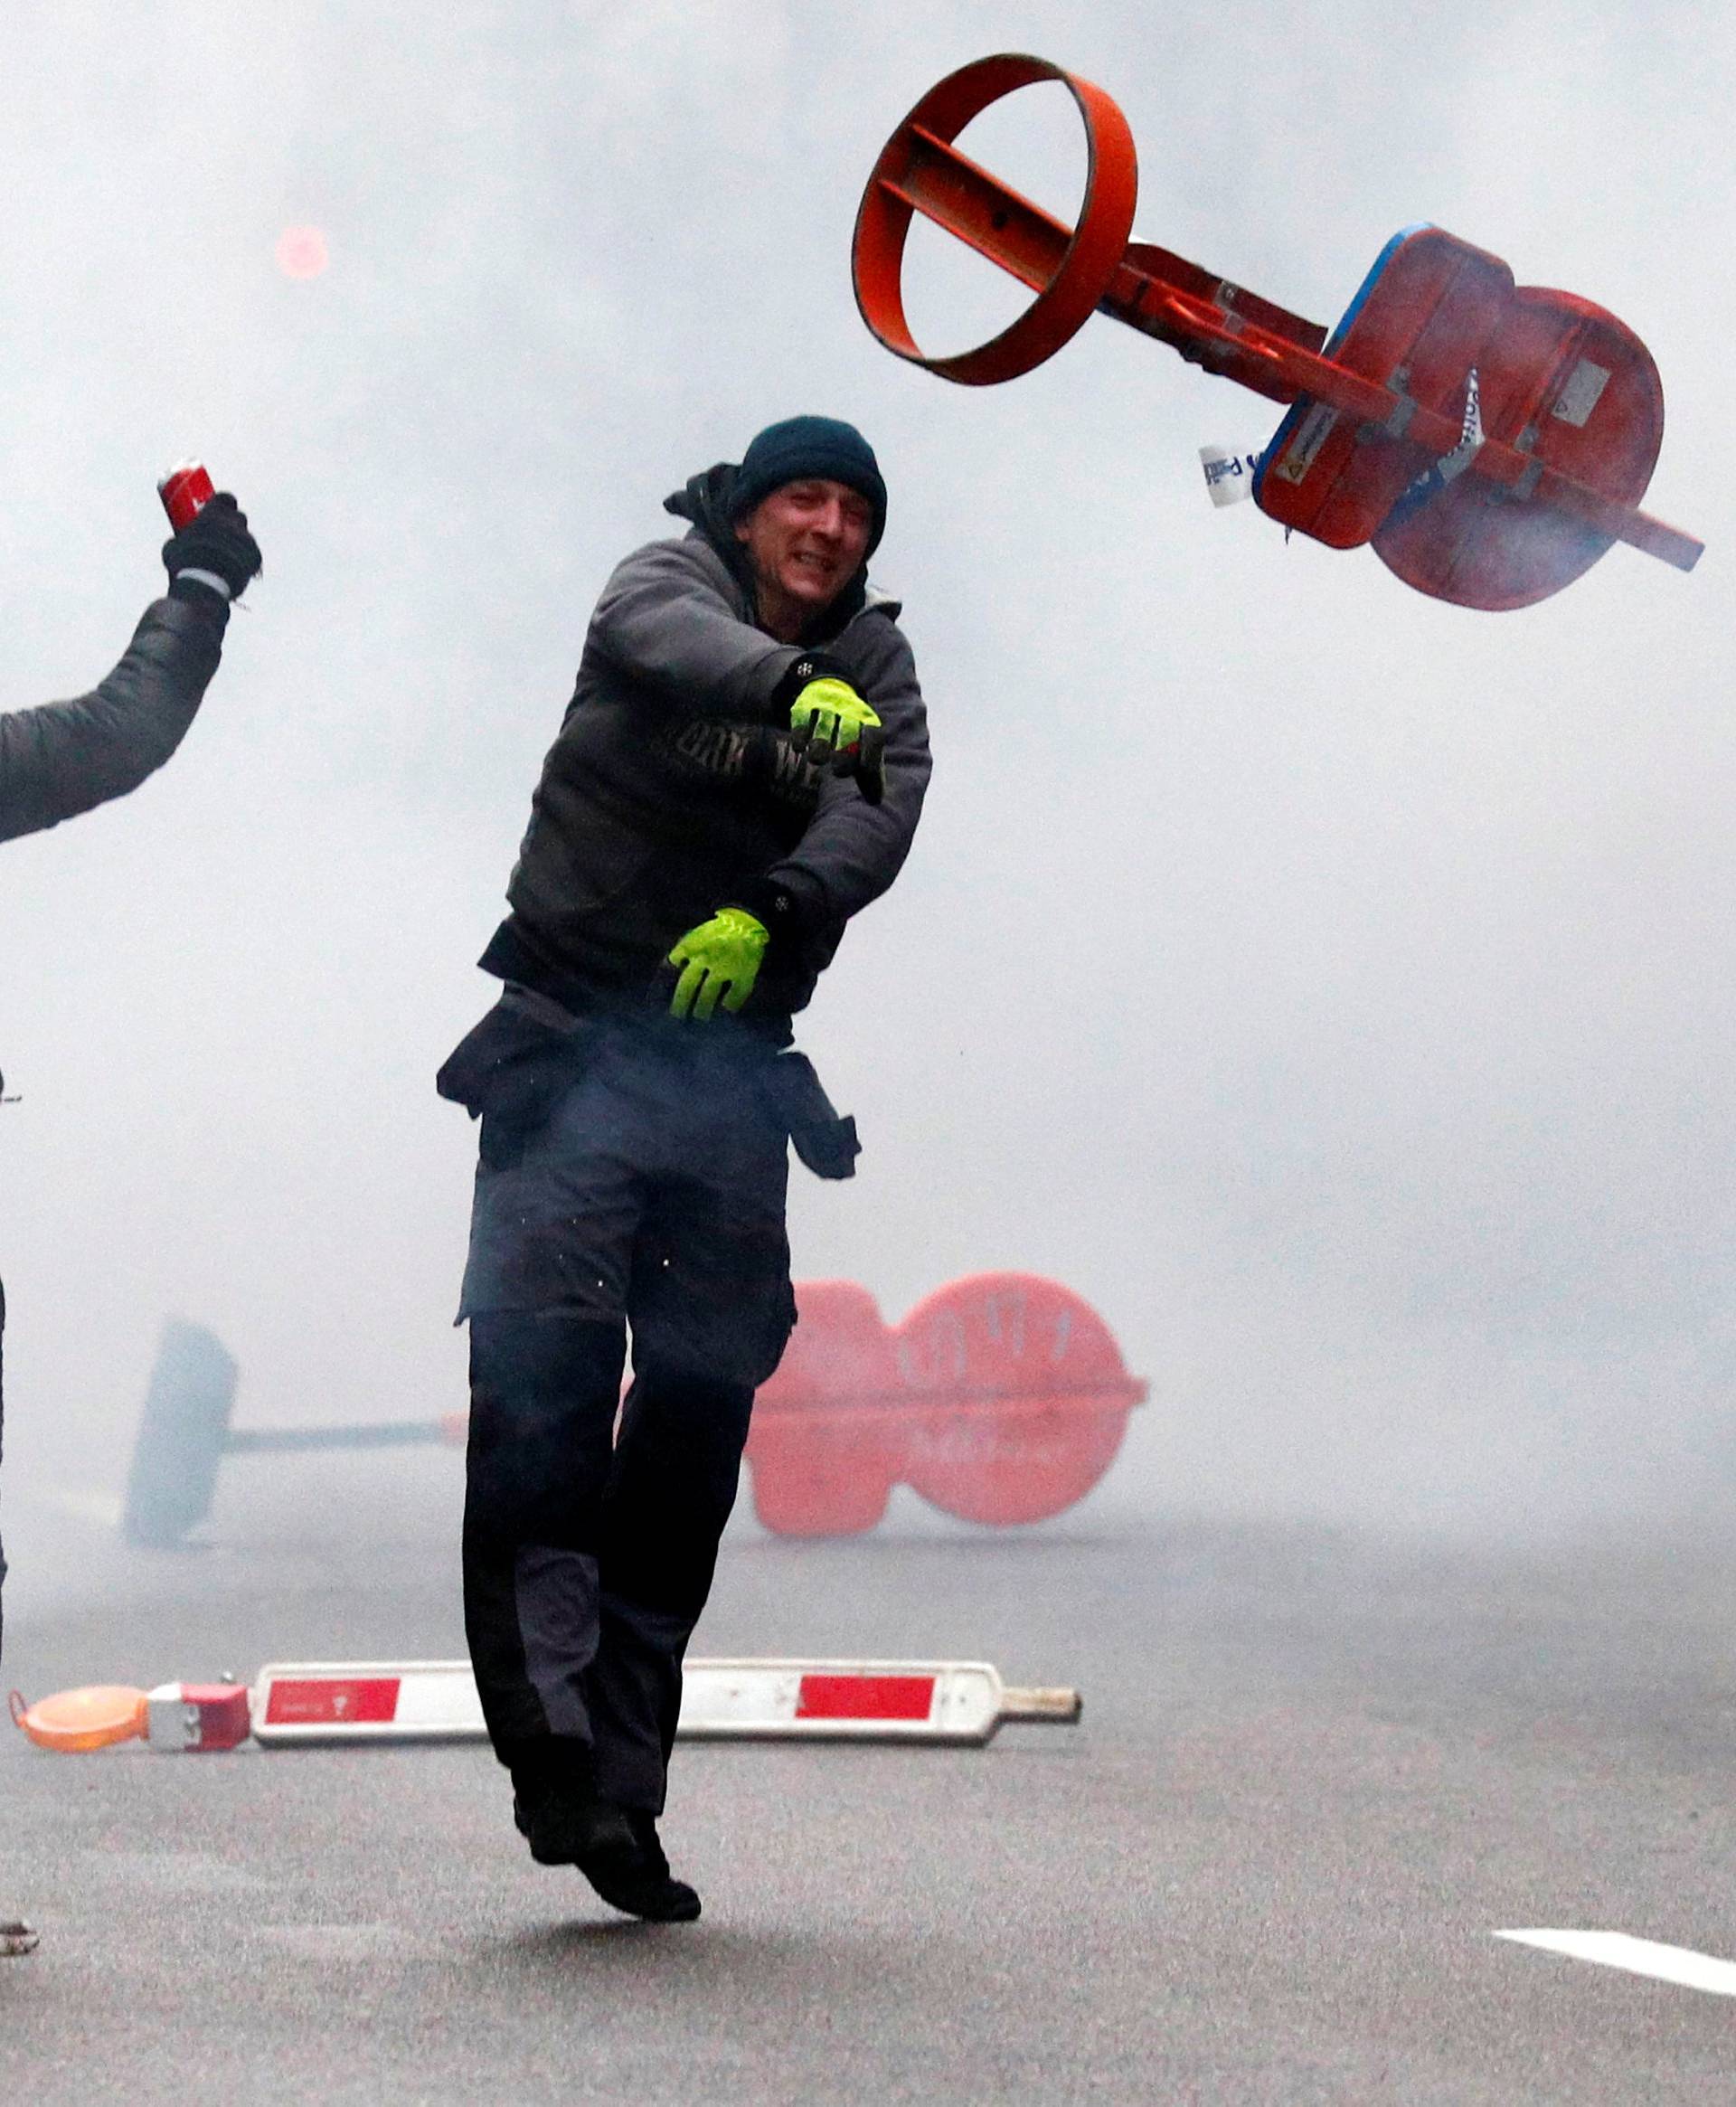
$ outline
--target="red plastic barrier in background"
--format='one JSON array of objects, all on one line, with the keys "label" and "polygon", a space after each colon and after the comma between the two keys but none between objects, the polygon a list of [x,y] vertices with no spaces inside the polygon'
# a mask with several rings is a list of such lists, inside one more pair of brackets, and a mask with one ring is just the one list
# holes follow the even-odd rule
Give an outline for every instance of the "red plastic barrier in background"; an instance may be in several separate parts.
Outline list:
[{"label": "red plastic barrier in background", "polygon": [[893,1484],[906,1482],[937,1507],[962,1519],[1001,1526],[1034,1521],[1065,1510],[1099,1482],[1119,1448],[1129,1411],[1146,1395],[1146,1385],[1127,1374],[1113,1336],[1090,1305],[1059,1283],[1030,1274],[1009,1272],[970,1276],[930,1294],[895,1330],[887,1327],[872,1295],[854,1282],[829,1280],[797,1284],[799,1321],[781,1366],[759,1394],[748,1445],[756,1513],[768,1529],[788,1535],[863,1534],[882,1519]]}]

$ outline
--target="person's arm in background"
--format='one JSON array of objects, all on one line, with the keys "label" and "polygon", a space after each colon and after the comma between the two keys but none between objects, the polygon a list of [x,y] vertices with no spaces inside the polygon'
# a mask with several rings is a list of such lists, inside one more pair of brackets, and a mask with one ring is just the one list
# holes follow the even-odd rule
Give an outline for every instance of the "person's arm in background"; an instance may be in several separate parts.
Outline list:
[{"label": "person's arm in background", "polygon": [[49,827],[133,789],[173,754],[190,724],[220,659],[229,606],[260,568],[259,553],[232,497],[220,495],[164,547],[164,560],[170,575],[169,594],[148,608],[120,662],[91,694],[0,716],[0,841]]}]

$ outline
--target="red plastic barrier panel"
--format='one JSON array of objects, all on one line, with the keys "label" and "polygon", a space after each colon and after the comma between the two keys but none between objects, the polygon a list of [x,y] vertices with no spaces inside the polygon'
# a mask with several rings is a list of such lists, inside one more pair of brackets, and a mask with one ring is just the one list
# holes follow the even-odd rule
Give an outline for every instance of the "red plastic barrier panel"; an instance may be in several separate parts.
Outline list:
[{"label": "red plastic barrier panel", "polygon": [[902,1395],[893,1342],[873,1296],[854,1282],[825,1280],[797,1285],[798,1321],[780,1366],[756,1399],[748,1447],[756,1513],[765,1526],[779,1534],[805,1536],[864,1533],[879,1523],[901,1469],[902,1426],[896,1410]]},{"label": "red plastic barrier panel", "polygon": [[898,1356],[908,1391],[925,1402],[910,1423],[904,1461],[904,1478],[922,1497],[958,1518],[998,1525],[1028,1522],[1056,1514],[1079,1501],[1101,1479],[1120,1447],[1129,1412],[1146,1388],[1128,1376],[1114,1338],[1093,1309],[1054,1280],[1015,1272],[971,1277],[944,1287],[918,1306],[898,1329]]},{"label": "red plastic barrier panel", "polygon": [[[1371,543],[1384,563],[1413,588],[1461,605],[1497,611],[1535,603],[1578,578],[1609,549],[1648,482],[1662,443],[1665,408],[1656,368],[1640,339],[1602,307],[1568,294],[1515,285],[1506,263],[1435,227],[1407,230],[1387,245],[1326,349],[1341,370],[1379,383],[1401,376],[1401,397],[1385,422],[1373,425],[1305,393],[1288,412],[1263,458],[1253,488],[1262,512],[1337,549]],[[1420,418],[1444,421],[1458,441],[1430,460],[1411,438]]]},{"label": "red plastic barrier panel", "polygon": [[777,1534],[824,1536],[863,1533],[879,1522],[894,1483],[906,1482],[934,1505],[962,1519],[1001,1526],[1040,1520],[1072,1506],[1100,1479],[1120,1446],[1129,1411],[1147,1394],[1146,1385],[1128,1375],[1112,1335],[1090,1306],[1058,1282],[1010,1271],[965,1278],[930,1295],[894,1330],[887,1328],[872,1297],[854,1282],[798,1283],[799,1322],[782,1366],[759,1394],[748,1447],[756,1513]]},{"label": "red plastic barrier panel", "polygon": [[[855,224],[853,265],[858,304],[870,330],[894,354],[956,383],[984,386],[1029,373],[1099,312],[1165,344],[1203,369],[1292,407],[1266,453],[1254,492],[1262,509],[1287,527],[1340,549],[1372,543],[1387,567],[1415,590],[1463,606],[1496,610],[1532,604],[1574,581],[1618,540],[1688,571],[1703,544],[1638,509],[1662,441],[1663,398],[1655,365],[1638,336],[1607,311],[1575,295],[1516,285],[1505,262],[1435,227],[1407,228],[1389,243],[1333,335],[1209,269],[1129,236],[1137,193],[1137,156],[1125,118],[1103,90],[1039,58],[1002,53],[964,67],[929,90],[890,139],[873,169]],[[1060,82],[1074,99],[1090,149],[1086,192],[1076,225],[1068,227],[973,161],[956,143],[970,121],[1005,96],[1038,82]],[[919,213],[1030,288],[1036,298],[1012,326],[986,345],[941,357],[926,354],[912,338],[902,303],[902,270],[910,228]]]}]

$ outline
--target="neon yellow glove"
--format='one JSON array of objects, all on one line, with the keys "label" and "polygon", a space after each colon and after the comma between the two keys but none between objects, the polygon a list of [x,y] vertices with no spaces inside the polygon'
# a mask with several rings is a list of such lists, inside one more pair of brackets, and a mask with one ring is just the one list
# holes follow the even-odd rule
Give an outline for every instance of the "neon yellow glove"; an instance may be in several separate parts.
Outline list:
[{"label": "neon yellow glove", "polygon": [[720,1001],[727,1012],[738,1013],[752,992],[769,938],[765,925],[744,909],[726,907],[683,937],[668,955],[668,963],[681,969],[671,1003],[671,1014],[677,1018],[711,1019]]},{"label": "neon yellow glove", "polygon": [[790,718],[794,745],[817,765],[830,761],[835,774],[854,774],[864,797],[877,804],[883,787],[882,758],[884,737],[880,718],[870,704],[844,680],[828,676],[808,681],[792,704]]}]

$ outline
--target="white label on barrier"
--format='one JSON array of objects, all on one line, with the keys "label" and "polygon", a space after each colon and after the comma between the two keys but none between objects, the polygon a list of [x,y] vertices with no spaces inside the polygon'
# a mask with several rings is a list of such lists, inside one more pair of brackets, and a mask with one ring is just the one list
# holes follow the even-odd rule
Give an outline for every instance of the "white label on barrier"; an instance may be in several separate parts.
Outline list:
[{"label": "white label on barrier", "polygon": [[1552,407],[1552,417],[1578,428],[1584,428],[1596,407],[1611,375],[1610,370],[1582,357],[1577,364]]},{"label": "white label on barrier", "polygon": [[1252,494],[1254,477],[1261,458],[1259,452],[1233,453],[1217,445],[1201,447],[1199,453],[1208,491],[1213,505],[1221,507],[1239,502]]},{"label": "white label on barrier", "polygon": [[1397,527],[1436,497],[1470,466],[1486,442],[1480,406],[1480,382],[1477,368],[1469,368],[1459,444],[1424,471],[1402,492],[1391,509],[1385,523],[1387,528]]}]

